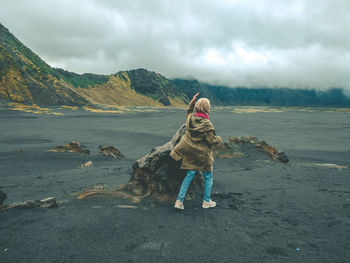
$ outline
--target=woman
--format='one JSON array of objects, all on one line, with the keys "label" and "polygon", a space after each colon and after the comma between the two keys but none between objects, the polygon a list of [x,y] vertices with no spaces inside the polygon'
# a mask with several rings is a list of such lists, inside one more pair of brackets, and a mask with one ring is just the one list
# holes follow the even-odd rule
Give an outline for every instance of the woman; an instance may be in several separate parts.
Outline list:
[{"label": "woman", "polygon": [[186,169],[187,171],[186,175],[183,181],[174,207],[183,210],[184,208],[183,202],[189,186],[197,171],[203,173],[205,179],[204,196],[202,206],[204,208],[216,207],[216,203],[210,199],[211,191],[213,182],[212,173],[214,160],[212,146],[221,143],[221,136],[216,136],[213,124],[209,121],[210,105],[210,101],[204,97],[195,102],[199,92],[193,98],[187,107],[186,124],[186,132],[179,142],[171,152],[170,156],[177,161],[182,160],[180,169]]}]

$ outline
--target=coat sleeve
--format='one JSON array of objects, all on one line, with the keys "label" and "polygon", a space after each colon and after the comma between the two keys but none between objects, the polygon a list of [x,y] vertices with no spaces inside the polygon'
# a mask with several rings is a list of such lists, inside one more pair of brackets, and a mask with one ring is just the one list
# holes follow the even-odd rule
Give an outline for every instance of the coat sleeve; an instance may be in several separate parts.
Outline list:
[{"label": "coat sleeve", "polygon": [[186,117],[187,117],[191,114],[192,114],[194,110],[194,106],[196,102],[197,101],[190,101],[190,102],[187,107],[186,110],[187,112]]},{"label": "coat sleeve", "polygon": [[220,136],[216,136],[216,135],[214,130],[210,130],[210,131],[205,132],[205,139],[209,144],[214,146],[220,144],[221,144],[222,140]]}]

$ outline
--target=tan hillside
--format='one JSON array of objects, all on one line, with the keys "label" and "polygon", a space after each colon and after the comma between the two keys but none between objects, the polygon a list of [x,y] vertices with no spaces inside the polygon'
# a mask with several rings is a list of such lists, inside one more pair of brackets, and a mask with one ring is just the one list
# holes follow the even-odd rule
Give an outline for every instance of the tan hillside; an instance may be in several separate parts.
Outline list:
[{"label": "tan hillside", "polygon": [[136,93],[136,91],[131,88],[130,84],[130,80],[127,73],[121,73],[124,78],[122,79],[119,75],[111,76],[107,83],[99,84],[95,85],[95,87],[86,89],[82,88],[78,88],[79,92],[80,92],[90,98],[90,101],[95,104],[115,105],[122,106],[137,106],[135,105],[144,106],[146,105],[151,106],[163,106],[161,103],[151,98],[141,94]]},{"label": "tan hillside", "polygon": [[26,104],[49,105],[84,105],[93,104],[123,106],[184,106],[187,97],[177,90],[175,85],[170,81],[159,74],[142,69],[120,72],[112,75],[82,74],[78,74],[51,67],[25,46],[12,34],[4,27],[0,23],[0,99],[12,102],[17,102]]}]

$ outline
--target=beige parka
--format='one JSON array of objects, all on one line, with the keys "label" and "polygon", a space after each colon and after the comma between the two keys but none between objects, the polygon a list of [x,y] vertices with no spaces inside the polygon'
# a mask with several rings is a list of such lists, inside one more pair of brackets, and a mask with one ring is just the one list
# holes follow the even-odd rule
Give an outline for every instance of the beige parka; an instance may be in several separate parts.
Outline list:
[{"label": "beige parka", "polygon": [[196,116],[193,113],[195,101],[191,101],[187,108],[186,121],[186,131],[178,144],[174,148],[171,152],[170,155],[174,160],[178,161],[182,159],[181,169],[191,170],[204,171],[208,172],[213,170],[213,163],[214,159],[212,147],[221,143],[221,136],[216,136],[215,132],[214,127],[210,120]]}]

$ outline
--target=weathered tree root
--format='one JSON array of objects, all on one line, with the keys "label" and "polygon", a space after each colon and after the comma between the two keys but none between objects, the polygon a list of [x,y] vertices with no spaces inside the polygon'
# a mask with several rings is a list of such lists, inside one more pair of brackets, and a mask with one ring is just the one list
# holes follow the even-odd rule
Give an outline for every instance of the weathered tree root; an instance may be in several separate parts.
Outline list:
[{"label": "weathered tree root", "polygon": [[147,197],[151,194],[150,193],[140,194],[140,192],[138,192],[139,187],[134,183],[132,182],[128,182],[130,183],[120,185],[108,190],[104,189],[92,188],[86,189],[79,193],[77,193],[77,199],[82,199],[95,197],[100,196],[110,196],[129,200],[134,203],[139,203],[141,202],[143,198]]},{"label": "weathered tree root", "polygon": [[[173,160],[169,155],[174,146],[178,143],[185,132],[185,124],[176,133],[170,141],[151,150],[151,152],[135,162],[133,166],[130,182],[105,191],[104,187],[95,187],[85,190],[78,195],[78,199],[82,199],[90,197],[103,196],[113,196],[119,198],[127,199],[135,203],[141,202],[144,198],[149,197],[157,201],[164,202],[171,202],[175,201],[179,189],[186,172],[180,169],[180,163]],[[260,152],[266,153],[274,159],[283,162],[288,161],[288,158],[284,159],[279,158],[281,153],[264,141],[260,142],[255,136],[244,136],[236,138],[232,137],[227,143],[215,147],[214,151],[216,158],[238,158],[250,153],[254,153],[251,158],[254,158]],[[187,194],[187,199],[196,199],[202,196],[204,180],[202,174],[197,174],[191,185]],[[246,148],[250,149],[244,152]]]},{"label": "weathered tree root", "polygon": [[241,137],[230,137],[229,141],[214,148],[214,154],[216,158],[230,158],[241,157],[245,155],[245,147],[253,146],[253,148],[270,156],[273,160],[288,164],[289,160],[285,153],[278,150],[264,141],[260,141],[254,136],[243,136]]},{"label": "weathered tree root", "polygon": [[9,210],[15,208],[32,208],[36,207],[53,208],[57,207],[56,197],[49,197],[41,200],[32,200],[16,202],[12,203],[9,205],[0,205],[0,211],[3,210]]},{"label": "weathered tree root", "polygon": [[[86,189],[78,193],[74,193],[77,195],[77,199],[93,198],[98,196],[113,197],[129,200],[133,203],[138,203],[142,202],[145,198],[152,197],[152,199],[162,203],[172,202],[176,199],[177,193],[162,193],[154,191],[149,191],[145,192],[142,186],[137,183],[133,182],[129,182],[129,183],[117,186],[117,187],[108,190],[102,189]],[[188,191],[187,199],[194,199],[197,197],[193,191]]]},{"label": "weathered tree root", "polygon": [[[156,200],[162,202],[174,201],[186,172],[180,169],[180,163],[173,160],[169,155],[174,146],[178,143],[185,132],[185,125],[182,125],[173,137],[172,140],[151,150],[151,152],[135,162],[133,166],[130,182],[128,183],[109,190],[101,189],[86,189],[77,197],[80,199],[99,195],[112,196],[128,199],[135,202],[139,202],[146,197],[151,197]],[[203,184],[203,178],[199,173],[193,181],[189,189],[188,194],[188,198],[196,198],[197,196],[202,194]]]}]

